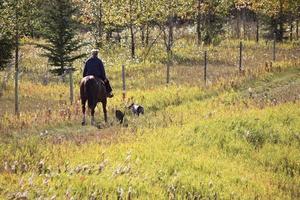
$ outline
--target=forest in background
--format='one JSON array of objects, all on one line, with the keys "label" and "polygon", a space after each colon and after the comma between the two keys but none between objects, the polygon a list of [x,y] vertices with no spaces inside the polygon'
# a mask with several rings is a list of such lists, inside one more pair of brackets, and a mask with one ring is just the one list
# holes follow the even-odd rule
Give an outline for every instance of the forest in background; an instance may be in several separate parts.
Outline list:
[{"label": "forest in background", "polygon": [[[252,39],[258,41],[262,38],[266,39],[287,40],[298,40],[299,34],[300,0],[251,0],[247,1],[241,0],[172,0],[113,0],[109,1],[95,0],[82,1],[78,0],[49,1],[33,0],[1,0],[0,5],[1,16],[0,21],[1,30],[0,35],[0,67],[4,69],[12,55],[13,49],[20,43],[19,39],[25,37],[46,39],[47,44],[43,44],[52,65],[62,69],[57,71],[59,75],[67,65],[80,57],[71,55],[84,45],[79,39],[82,33],[89,33],[94,40],[88,42],[91,46],[101,48],[112,43],[120,43],[125,40],[124,44],[128,49],[132,58],[137,58],[136,51],[137,45],[147,48],[157,41],[149,39],[155,35],[154,39],[161,36],[167,53],[171,54],[174,42],[178,38],[176,30],[180,28],[188,30],[194,34],[198,44],[218,44],[225,38]],[[66,48],[67,44],[71,44],[71,48]],[[58,57],[55,62],[53,56]]]},{"label": "forest in background", "polygon": [[[259,1],[207,0],[188,1],[144,0],[71,1],[67,0],[0,0],[0,156],[0,199],[125,199],[188,199],[300,199],[300,91],[299,7],[299,0],[263,0]],[[94,47],[99,49],[116,96],[108,101],[108,123],[103,123],[101,108],[96,110],[97,126],[81,126],[81,104],[78,98],[83,63]],[[145,115],[135,117],[127,107],[132,101],[145,107]],[[126,100],[122,99],[122,65],[125,69],[126,87]],[[125,113],[124,123],[120,124],[115,118],[115,112],[118,108]]]}]

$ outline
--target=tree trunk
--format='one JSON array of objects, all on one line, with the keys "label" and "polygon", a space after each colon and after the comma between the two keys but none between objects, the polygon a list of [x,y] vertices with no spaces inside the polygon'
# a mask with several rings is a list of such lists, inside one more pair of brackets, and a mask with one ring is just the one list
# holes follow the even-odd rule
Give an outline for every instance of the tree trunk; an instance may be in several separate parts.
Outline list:
[{"label": "tree trunk", "polygon": [[299,19],[297,19],[296,22],[296,40],[300,39],[299,38]]},{"label": "tree trunk", "polygon": [[279,41],[283,41],[284,31],[284,25],[282,21],[283,20],[280,20],[279,25],[279,30],[278,39]]},{"label": "tree trunk", "polygon": [[96,45],[97,45],[98,48],[101,48],[103,44],[102,42],[103,30],[102,15],[103,17],[102,12],[102,3],[100,0],[99,5],[99,12],[97,27],[98,37],[97,41],[98,41]]},{"label": "tree trunk", "polygon": [[106,35],[106,41],[109,42],[110,42],[110,40],[112,36],[112,31],[111,30],[107,30]]},{"label": "tree trunk", "polygon": [[293,21],[291,21],[290,24],[290,41],[294,40],[293,39]]},{"label": "tree trunk", "polygon": [[280,41],[283,41],[284,31],[284,22],[283,17],[284,19],[283,12],[283,4],[282,0],[280,0],[280,4],[279,17],[279,24],[278,22],[279,26],[279,31],[277,35],[277,39]]},{"label": "tree trunk", "polygon": [[145,25],[142,25],[140,29],[141,31],[141,41],[143,48],[145,45]]},{"label": "tree trunk", "polygon": [[257,16],[256,23],[256,41],[258,44],[259,40],[259,20]]},{"label": "tree trunk", "polygon": [[102,37],[103,35],[102,22],[101,19],[98,23],[98,27],[97,34],[98,35],[97,42],[96,44],[97,48],[101,48],[103,46]]},{"label": "tree trunk", "polygon": [[198,0],[198,5],[197,10],[198,8],[197,21],[197,42],[199,46],[201,43],[201,15],[200,10],[201,12],[200,8],[201,10],[201,0]]},{"label": "tree trunk", "polygon": [[164,25],[160,27],[163,33],[165,46],[166,47],[166,51],[168,58],[168,63],[170,59],[172,54],[173,39],[173,24],[172,20],[174,20],[170,18],[167,23],[167,25]]},{"label": "tree trunk", "polygon": [[146,32],[145,43],[147,47],[149,44],[149,36],[150,32],[149,28],[149,24],[147,24],[146,28]]},{"label": "tree trunk", "polygon": [[169,54],[172,55],[172,51],[173,41],[174,40],[173,35],[173,24],[171,21],[168,28],[169,35],[168,33],[168,37],[167,52],[171,53]]},{"label": "tree trunk", "polygon": [[243,39],[246,39],[246,10],[244,7],[242,10],[242,19],[243,33]]},{"label": "tree trunk", "polygon": [[240,26],[241,14],[239,10],[237,11],[237,15],[236,24],[237,22],[236,27],[236,36],[239,40],[240,38],[240,33],[241,35],[240,30]]},{"label": "tree trunk", "polygon": [[129,4],[130,8],[129,12],[130,20],[130,25],[129,29],[130,27],[131,43],[131,58],[134,59],[135,57],[135,38],[134,33],[133,20],[132,16],[133,12],[133,7],[132,9],[133,3],[133,1],[131,0],[129,0]]},{"label": "tree trunk", "polygon": [[135,46],[134,33],[133,26],[134,25],[130,24],[130,28],[131,40],[131,58],[134,59],[135,57]]},{"label": "tree trunk", "polygon": [[120,46],[121,42],[121,36],[118,30],[117,35],[117,42]]},{"label": "tree trunk", "polygon": [[61,66],[61,72],[62,76],[61,74],[62,80],[64,83],[65,81],[65,73],[64,66],[64,62],[62,62],[60,68]]}]

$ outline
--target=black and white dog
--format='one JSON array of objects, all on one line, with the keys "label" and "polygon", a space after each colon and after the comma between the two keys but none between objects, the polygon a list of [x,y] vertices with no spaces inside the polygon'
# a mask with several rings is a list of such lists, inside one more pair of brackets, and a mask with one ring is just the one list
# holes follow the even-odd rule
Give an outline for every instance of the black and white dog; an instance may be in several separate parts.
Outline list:
[{"label": "black and white dog", "polygon": [[139,116],[140,114],[144,114],[144,108],[140,105],[132,103],[128,108],[129,109],[131,109],[132,113],[135,115]]},{"label": "black and white dog", "polygon": [[[126,108],[130,109],[133,114],[134,115],[138,116],[142,114],[143,116],[144,112],[144,108],[140,105],[132,103],[131,105]],[[115,111],[115,115],[116,119],[121,123],[119,124],[123,124],[125,115],[125,113],[121,112],[123,111],[117,110]]]}]

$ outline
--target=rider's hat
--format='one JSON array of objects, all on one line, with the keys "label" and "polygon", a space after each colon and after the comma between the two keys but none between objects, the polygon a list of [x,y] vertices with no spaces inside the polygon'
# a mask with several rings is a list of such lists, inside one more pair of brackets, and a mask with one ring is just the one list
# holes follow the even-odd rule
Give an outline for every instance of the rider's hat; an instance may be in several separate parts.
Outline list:
[{"label": "rider's hat", "polygon": [[97,49],[93,49],[92,48],[91,53],[98,53],[100,51]]}]

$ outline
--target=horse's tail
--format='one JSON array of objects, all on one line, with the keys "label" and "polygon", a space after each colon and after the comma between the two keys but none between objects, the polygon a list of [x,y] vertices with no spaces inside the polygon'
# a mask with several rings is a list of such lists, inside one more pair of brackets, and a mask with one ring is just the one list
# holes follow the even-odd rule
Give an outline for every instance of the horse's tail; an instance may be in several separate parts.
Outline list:
[{"label": "horse's tail", "polygon": [[95,107],[97,103],[97,95],[96,97],[97,93],[96,91],[97,89],[97,83],[95,79],[90,79],[86,81],[85,88],[85,92],[87,97],[88,103],[88,107],[91,109]]}]

